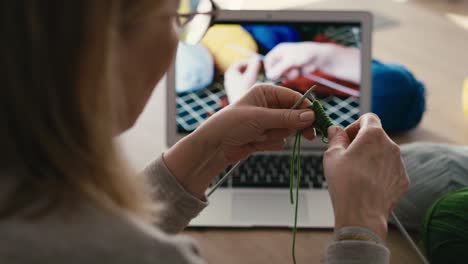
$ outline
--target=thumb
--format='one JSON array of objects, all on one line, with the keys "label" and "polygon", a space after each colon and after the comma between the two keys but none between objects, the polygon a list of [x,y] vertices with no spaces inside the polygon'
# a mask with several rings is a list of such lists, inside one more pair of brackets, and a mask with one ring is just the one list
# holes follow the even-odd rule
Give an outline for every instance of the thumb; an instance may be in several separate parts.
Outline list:
[{"label": "thumb", "polygon": [[302,68],[302,74],[309,74],[319,69],[318,68],[315,64],[314,64],[312,63],[307,65]]},{"label": "thumb", "polygon": [[246,67],[246,63],[243,61],[239,61],[230,65],[228,69],[226,70],[225,75],[225,76],[230,77],[234,75],[241,75],[242,73],[242,68],[245,67]]},{"label": "thumb", "polygon": [[313,111],[302,109],[303,110],[282,109],[278,109],[260,108],[261,113],[257,114],[258,118],[257,123],[264,129],[275,129],[279,128],[296,129],[303,129],[311,126],[315,120],[315,114]]},{"label": "thumb", "polygon": [[247,68],[244,74],[248,76],[253,76],[256,78],[260,70],[261,64],[260,58],[257,56],[253,56],[248,60],[247,64]]},{"label": "thumb", "polygon": [[284,58],[279,61],[273,66],[269,68],[266,72],[267,77],[272,80],[277,80],[281,78],[283,74],[284,74],[290,69],[296,66],[287,59],[285,58]]},{"label": "thumb", "polygon": [[343,151],[347,149],[350,143],[350,140],[347,134],[344,130],[343,128],[336,126],[332,126],[328,128],[328,135],[329,141],[327,153],[328,152]]},{"label": "thumb", "polygon": [[300,69],[294,68],[292,69],[290,69],[286,74],[286,78],[289,80],[293,80],[299,77],[301,74],[299,70]]}]

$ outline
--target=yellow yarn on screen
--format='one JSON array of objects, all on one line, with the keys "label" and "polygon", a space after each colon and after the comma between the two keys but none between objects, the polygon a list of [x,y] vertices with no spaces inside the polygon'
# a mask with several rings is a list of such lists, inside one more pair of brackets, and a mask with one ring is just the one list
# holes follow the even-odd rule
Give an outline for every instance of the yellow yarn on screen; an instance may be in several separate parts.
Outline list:
[{"label": "yellow yarn on screen", "polygon": [[468,78],[466,78],[463,85],[463,92],[462,96],[463,104],[463,109],[465,116],[467,116],[468,118]]},{"label": "yellow yarn on screen", "polygon": [[212,53],[217,69],[223,73],[234,63],[241,60],[246,59],[251,56],[245,52],[241,52],[234,47],[237,47],[257,53],[258,47],[255,41],[251,35],[239,25],[215,25],[209,29],[202,41],[202,42],[208,49]]},{"label": "yellow yarn on screen", "polygon": [[182,0],[181,2],[180,0],[178,11],[179,14],[186,14],[190,13],[191,9],[191,5],[190,1],[186,0]]}]

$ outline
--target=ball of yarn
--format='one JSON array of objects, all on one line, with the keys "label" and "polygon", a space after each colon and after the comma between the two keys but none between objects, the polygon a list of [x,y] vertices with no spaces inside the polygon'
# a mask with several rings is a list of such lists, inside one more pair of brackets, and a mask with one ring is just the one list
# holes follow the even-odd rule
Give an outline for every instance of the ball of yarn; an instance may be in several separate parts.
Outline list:
[{"label": "ball of yarn", "polygon": [[414,77],[412,73],[407,70],[404,66],[395,64],[385,64],[375,60],[372,63],[372,111],[378,115],[381,119],[383,127],[388,133],[403,132],[409,130],[417,126],[421,120],[425,109],[425,88],[423,84]]},{"label": "ball of yarn", "polygon": [[434,264],[441,263],[468,263],[468,188],[464,188],[448,194],[441,198],[429,209],[423,224],[421,235],[423,245],[430,262]]},{"label": "ball of yarn", "polygon": [[175,65],[176,69],[176,89],[177,93],[190,92],[197,91],[208,86],[213,82],[214,76],[214,62],[212,56],[206,47],[201,44],[193,45],[188,45],[183,43],[179,43],[177,53]]},{"label": "ball of yarn", "polygon": [[182,14],[186,14],[191,12],[194,8],[192,1],[180,1],[179,4],[178,12]]},{"label": "ball of yarn", "polygon": [[467,77],[464,81],[462,91],[462,101],[464,114],[468,117],[468,79]]},{"label": "ball of yarn", "polygon": [[270,25],[256,24],[254,25],[250,24],[246,24],[242,27],[249,32],[261,47],[263,53],[267,53],[277,45],[283,42],[296,42],[300,41],[300,36],[298,31],[294,27],[285,25]]},{"label": "ball of yarn", "polygon": [[246,59],[253,55],[240,51],[239,49],[257,53],[258,47],[255,41],[249,33],[239,25],[215,25],[209,29],[202,41],[202,42],[210,51],[213,55],[216,67],[223,73],[229,68],[229,66],[238,61]]},{"label": "ball of yarn", "polygon": [[[468,146],[433,143],[418,142],[418,143],[405,144],[401,146],[401,155],[411,182],[411,188],[400,198],[393,211],[406,228],[415,231],[419,231],[424,218],[430,207],[434,204],[436,200],[445,195],[454,191],[468,186]],[[393,223],[392,218],[388,220]]]}]

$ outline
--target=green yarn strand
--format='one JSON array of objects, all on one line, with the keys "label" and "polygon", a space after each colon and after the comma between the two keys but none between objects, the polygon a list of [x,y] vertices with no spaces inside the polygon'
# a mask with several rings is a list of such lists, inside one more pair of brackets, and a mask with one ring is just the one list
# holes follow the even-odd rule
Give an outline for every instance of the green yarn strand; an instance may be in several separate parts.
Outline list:
[{"label": "green yarn strand", "polygon": [[290,182],[289,187],[290,199],[290,203],[293,204],[294,204],[293,191],[293,180],[294,182],[293,176],[295,172],[295,167],[294,167],[296,160],[297,157],[296,150],[299,146],[300,149],[300,137],[297,136],[297,131],[293,146],[292,151],[292,156],[290,162]]},{"label": "green yarn strand", "polygon": [[318,100],[314,100],[309,108],[310,109],[314,111],[316,115],[316,119],[313,125],[314,125],[315,129],[319,131],[321,133],[322,137],[321,139],[323,143],[327,144],[328,142],[328,127],[332,126],[333,124],[332,120],[330,118],[326,113],[323,107],[319,101]]},{"label": "green yarn strand", "polygon": [[[298,215],[299,195],[299,191],[301,172],[301,145],[302,131],[297,131],[295,138],[295,142],[293,146],[292,153],[291,164],[292,172],[290,175],[290,191],[291,203],[295,205],[294,218],[293,234],[292,249],[292,255],[293,263],[296,264],[295,246],[296,244],[297,223]],[[295,192],[296,199],[294,204],[293,197],[293,179],[295,179],[295,184],[296,184],[295,188],[296,194]]]},{"label": "green yarn strand", "polygon": [[[298,131],[295,136],[290,163],[290,186],[289,184],[290,200],[291,204],[294,205],[294,219],[292,245],[292,259],[294,264],[296,264],[296,256],[295,251],[297,227],[298,214],[299,198],[299,193],[301,173],[301,145],[302,131]],[[322,140],[326,145],[328,142],[328,128],[334,124],[326,113],[319,101],[313,99],[312,104],[309,108],[310,110],[314,111],[316,115],[316,119],[313,125],[322,135]],[[294,182],[295,184],[295,202],[294,199]]]}]

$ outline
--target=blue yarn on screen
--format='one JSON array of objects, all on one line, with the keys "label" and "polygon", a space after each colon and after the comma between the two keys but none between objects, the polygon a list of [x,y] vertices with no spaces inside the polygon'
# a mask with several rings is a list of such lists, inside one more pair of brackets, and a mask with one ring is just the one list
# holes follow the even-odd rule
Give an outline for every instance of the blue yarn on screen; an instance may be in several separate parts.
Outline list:
[{"label": "blue yarn on screen", "polygon": [[417,126],[420,122],[425,111],[425,89],[424,84],[415,78],[411,72],[407,70],[404,66],[396,64],[388,64],[382,63],[376,60],[372,60],[372,111],[380,117],[385,131],[389,133],[395,133],[407,131]]},{"label": "blue yarn on screen", "polygon": [[283,42],[296,42],[300,41],[300,36],[298,31],[293,27],[285,25],[267,25],[257,24],[253,25],[249,24],[243,24],[243,28],[250,33],[257,43],[262,47],[264,52],[267,53],[277,45]]},{"label": "blue yarn on screen", "polygon": [[179,43],[177,53],[175,65],[176,69],[176,93],[193,92],[203,89],[208,86],[213,82],[214,76],[214,61],[212,55],[203,44],[191,45]]}]

